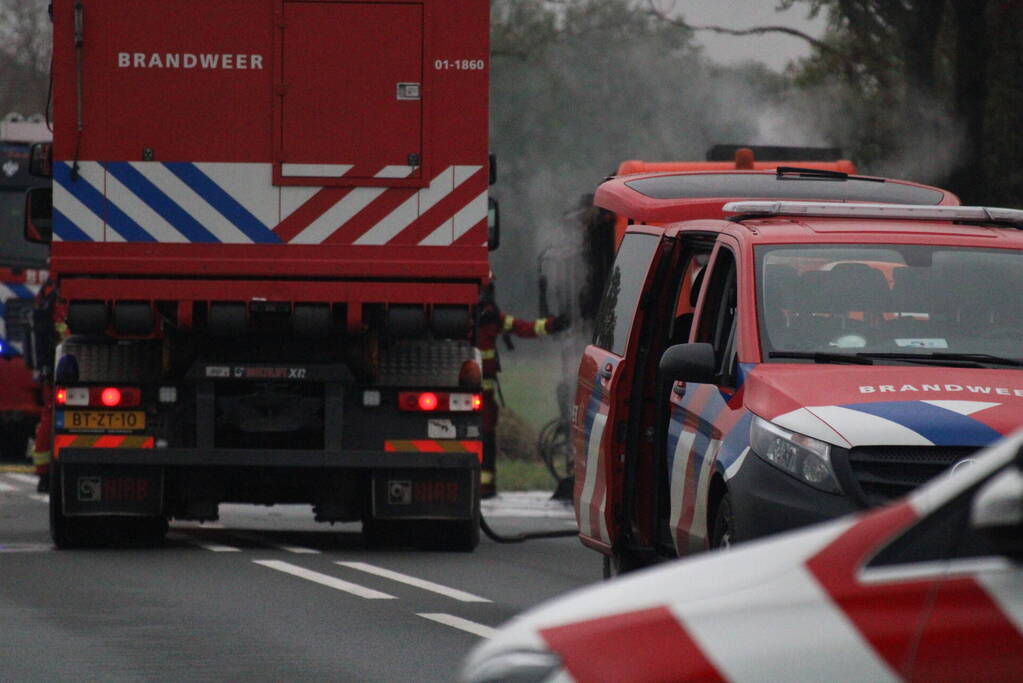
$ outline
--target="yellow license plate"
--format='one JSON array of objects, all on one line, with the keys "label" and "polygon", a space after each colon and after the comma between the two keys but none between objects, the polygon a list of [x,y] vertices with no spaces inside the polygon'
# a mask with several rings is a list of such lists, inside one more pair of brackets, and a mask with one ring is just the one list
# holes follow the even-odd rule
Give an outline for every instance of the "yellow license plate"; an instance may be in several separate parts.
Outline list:
[{"label": "yellow license plate", "polygon": [[64,428],[72,430],[77,429],[137,430],[144,429],[146,425],[145,412],[141,411],[66,411],[64,418]]}]

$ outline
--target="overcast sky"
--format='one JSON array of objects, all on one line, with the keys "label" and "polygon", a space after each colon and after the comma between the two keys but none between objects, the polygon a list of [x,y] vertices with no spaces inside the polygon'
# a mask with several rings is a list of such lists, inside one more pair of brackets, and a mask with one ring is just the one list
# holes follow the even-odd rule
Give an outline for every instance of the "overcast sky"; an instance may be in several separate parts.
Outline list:
[{"label": "overcast sky", "polygon": [[[658,0],[661,6],[666,8],[674,6],[693,25],[715,25],[739,29],[768,25],[782,25],[798,29],[816,37],[822,34],[825,27],[823,16],[811,21],[806,18],[807,7],[798,4],[792,9],[782,12],[775,11],[777,0]],[[705,47],[708,57],[717,62],[732,63],[753,59],[764,62],[774,69],[782,70],[789,60],[808,55],[810,50],[804,40],[780,34],[770,34],[763,37],[745,36],[739,37],[723,35],[703,31],[696,34],[696,39]]]}]

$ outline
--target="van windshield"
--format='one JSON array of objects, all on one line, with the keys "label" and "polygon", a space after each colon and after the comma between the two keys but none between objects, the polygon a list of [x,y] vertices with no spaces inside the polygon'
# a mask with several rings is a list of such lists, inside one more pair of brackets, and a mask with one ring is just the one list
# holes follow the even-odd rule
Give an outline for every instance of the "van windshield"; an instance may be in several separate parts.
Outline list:
[{"label": "van windshield", "polygon": [[1023,261],[1023,251],[932,246],[879,244],[875,245],[790,245],[758,248],[756,281],[761,343],[764,361],[791,362],[802,357],[813,360],[813,354],[846,354],[893,362],[922,358],[968,361],[970,356],[984,365],[984,355],[1011,365],[1023,357]]}]

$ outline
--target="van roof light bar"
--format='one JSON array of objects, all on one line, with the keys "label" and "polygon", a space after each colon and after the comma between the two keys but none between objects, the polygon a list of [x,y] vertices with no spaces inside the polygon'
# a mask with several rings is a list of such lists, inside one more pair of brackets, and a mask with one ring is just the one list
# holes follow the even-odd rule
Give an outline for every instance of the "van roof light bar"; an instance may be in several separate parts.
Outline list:
[{"label": "van roof light bar", "polygon": [[995,207],[965,206],[945,206],[820,202],[776,201],[733,201],[724,205],[723,211],[741,214],[746,218],[776,216],[801,216],[859,218],[881,218],[907,220],[923,220],[1006,223],[1023,229],[1023,210]]}]

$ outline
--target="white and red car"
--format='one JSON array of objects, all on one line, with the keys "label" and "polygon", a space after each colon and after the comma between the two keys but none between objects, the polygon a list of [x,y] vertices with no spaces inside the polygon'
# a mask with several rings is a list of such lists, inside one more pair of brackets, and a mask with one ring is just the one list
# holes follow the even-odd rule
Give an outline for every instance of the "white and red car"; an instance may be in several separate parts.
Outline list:
[{"label": "white and red car", "polygon": [[519,616],[471,653],[461,673],[467,683],[495,681],[896,681],[1019,681],[1023,670],[1023,432],[1017,432],[907,497],[881,509],[646,570],[565,596]]}]

